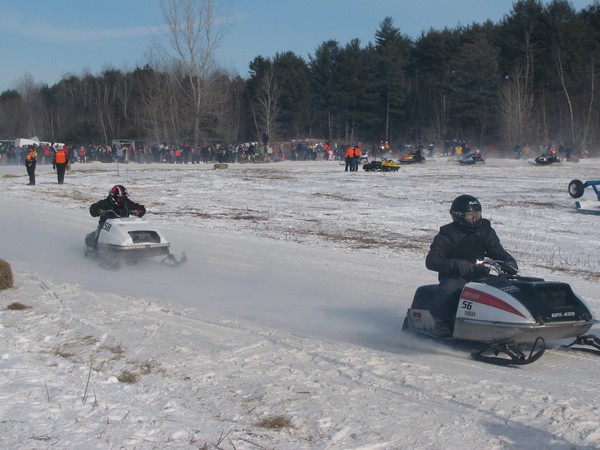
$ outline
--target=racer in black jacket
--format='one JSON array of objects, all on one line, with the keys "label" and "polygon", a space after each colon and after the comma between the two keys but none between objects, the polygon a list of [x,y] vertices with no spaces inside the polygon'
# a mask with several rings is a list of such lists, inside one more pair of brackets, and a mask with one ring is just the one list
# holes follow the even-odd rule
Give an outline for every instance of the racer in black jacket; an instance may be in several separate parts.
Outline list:
[{"label": "racer in black jacket", "polygon": [[93,217],[100,217],[99,224],[97,230],[86,237],[86,242],[89,247],[96,248],[100,231],[108,218],[119,218],[128,217],[131,215],[141,217],[147,212],[144,206],[129,199],[127,189],[121,185],[116,185],[111,188],[108,197],[91,205],[89,209],[90,213]]},{"label": "racer in black jacket", "polygon": [[121,185],[115,185],[110,191],[108,197],[95,203],[90,206],[90,214],[94,217],[100,217],[100,222],[103,223],[107,218],[114,217],[129,217],[131,214],[141,218],[146,212],[146,210],[144,206],[129,199],[127,191],[125,187]]},{"label": "racer in black jacket", "polygon": [[441,337],[451,336],[451,327],[457,307],[460,293],[467,282],[481,275],[475,262],[486,257],[504,261],[507,270],[516,272],[518,268],[516,261],[503,247],[495,231],[492,227],[490,221],[481,217],[481,204],[475,197],[468,195],[461,195],[453,201],[450,211],[453,222],[441,227],[439,233],[435,236],[426,259],[426,267],[430,270],[438,272],[439,286],[430,309],[436,323],[436,334]]}]

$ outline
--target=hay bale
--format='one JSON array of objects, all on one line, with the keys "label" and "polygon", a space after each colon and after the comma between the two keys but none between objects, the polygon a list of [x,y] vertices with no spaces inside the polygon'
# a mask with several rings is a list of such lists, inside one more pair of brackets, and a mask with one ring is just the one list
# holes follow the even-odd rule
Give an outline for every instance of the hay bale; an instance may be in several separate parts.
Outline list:
[{"label": "hay bale", "polygon": [[1,290],[13,287],[13,276],[11,267],[9,263],[2,259],[0,259],[0,290]]},{"label": "hay bale", "polygon": [[226,169],[228,168],[228,164],[226,163],[215,163],[213,167],[215,168],[213,169]]}]

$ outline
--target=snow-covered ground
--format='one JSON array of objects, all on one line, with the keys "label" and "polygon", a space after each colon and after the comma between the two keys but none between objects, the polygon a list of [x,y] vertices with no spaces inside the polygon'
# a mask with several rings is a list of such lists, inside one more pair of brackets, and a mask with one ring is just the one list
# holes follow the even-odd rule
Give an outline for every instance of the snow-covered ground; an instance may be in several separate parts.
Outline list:
[{"label": "snow-covered ground", "polygon": [[[60,186],[50,166],[38,166],[36,187],[26,186],[25,167],[0,167],[0,256],[12,265],[16,287],[0,292],[0,448],[139,449],[169,448],[234,449],[591,449],[600,447],[599,356],[551,349],[536,363],[518,368],[493,366],[470,360],[469,351],[404,334],[400,328],[416,287],[436,282],[436,274],[425,269],[424,259],[437,228],[450,220],[448,208],[454,197],[465,192],[478,196],[505,246],[518,260],[522,274],[567,281],[600,316],[598,289],[600,217],[576,214],[566,188],[571,179],[598,179],[600,159],[540,168],[525,161],[490,159],[483,165],[465,167],[438,157],[423,165],[404,167],[397,173],[348,173],[336,162],[290,162],[249,165],[233,164],[226,170],[215,170],[209,165],[76,164]],[[187,252],[189,263],[176,269],[146,262],[107,272],[83,256],[83,238],[97,225],[86,209],[117,183],[126,184],[132,199],[146,205],[149,218],[169,237],[173,253]],[[13,304],[26,305],[27,310],[6,309]]]}]

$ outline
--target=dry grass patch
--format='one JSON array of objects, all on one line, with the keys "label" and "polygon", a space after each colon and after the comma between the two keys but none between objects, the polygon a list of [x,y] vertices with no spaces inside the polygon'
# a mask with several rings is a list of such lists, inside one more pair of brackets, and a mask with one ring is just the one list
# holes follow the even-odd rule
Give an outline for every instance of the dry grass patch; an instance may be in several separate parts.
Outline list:
[{"label": "dry grass patch", "polygon": [[0,290],[12,288],[14,284],[13,279],[13,275],[12,270],[10,264],[6,261],[0,258]]},{"label": "dry grass patch", "polygon": [[295,428],[291,420],[285,416],[279,415],[273,415],[275,416],[270,416],[259,421],[257,425],[262,428],[273,429],[293,429]]},{"label": "dry grass patch", "polygon": [[141,363],[131,371],[123,371],[117,378],[119,382],[124,383],[134,384],[138,382],[141,376],[149,375],[153,373],[160,373],[165,374],[166,372],[155,363],[151,361]]},{"label": "dry grass patch", "polygon": [[13,302],[6,307],[7,310],[16,310],[16,311],[29,309],[32,307],[18,302]]},{"label": "dry grass patch", "polygon": [[117,376],[117,380],[122,383],[134,384],[138,382],[139,380],[139,375],[136,374],[132,372],[127,371],[123,371],[120,375]]}]

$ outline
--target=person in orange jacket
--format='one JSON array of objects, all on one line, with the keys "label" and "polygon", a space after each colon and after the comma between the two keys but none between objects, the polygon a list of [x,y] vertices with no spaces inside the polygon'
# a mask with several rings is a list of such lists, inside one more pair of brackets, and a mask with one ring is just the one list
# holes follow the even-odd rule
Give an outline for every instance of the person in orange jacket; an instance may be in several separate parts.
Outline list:
[{"label": "person in orange jacket", "polygon": [[57,149],[54,153],[53,162],[53,169],[56,169],[57,173],[58,183],[63,185],[65,172],[67,166],[69,162],[68,152],[68,148],[66,144],[61,148]]},{"label": "person in orange jacket", "polygon": [[352,162],[354,155],[354,147],[352,146],[348,146],[345,156],[345,171],[353,171]]},{"label": "person in orange jacket", "polygon": [[38,154],[35,146],[30,146],[25,162],[27,173],[29,177],[29,181],[28,185],[35,185],[35,172],[37,161]]}]

